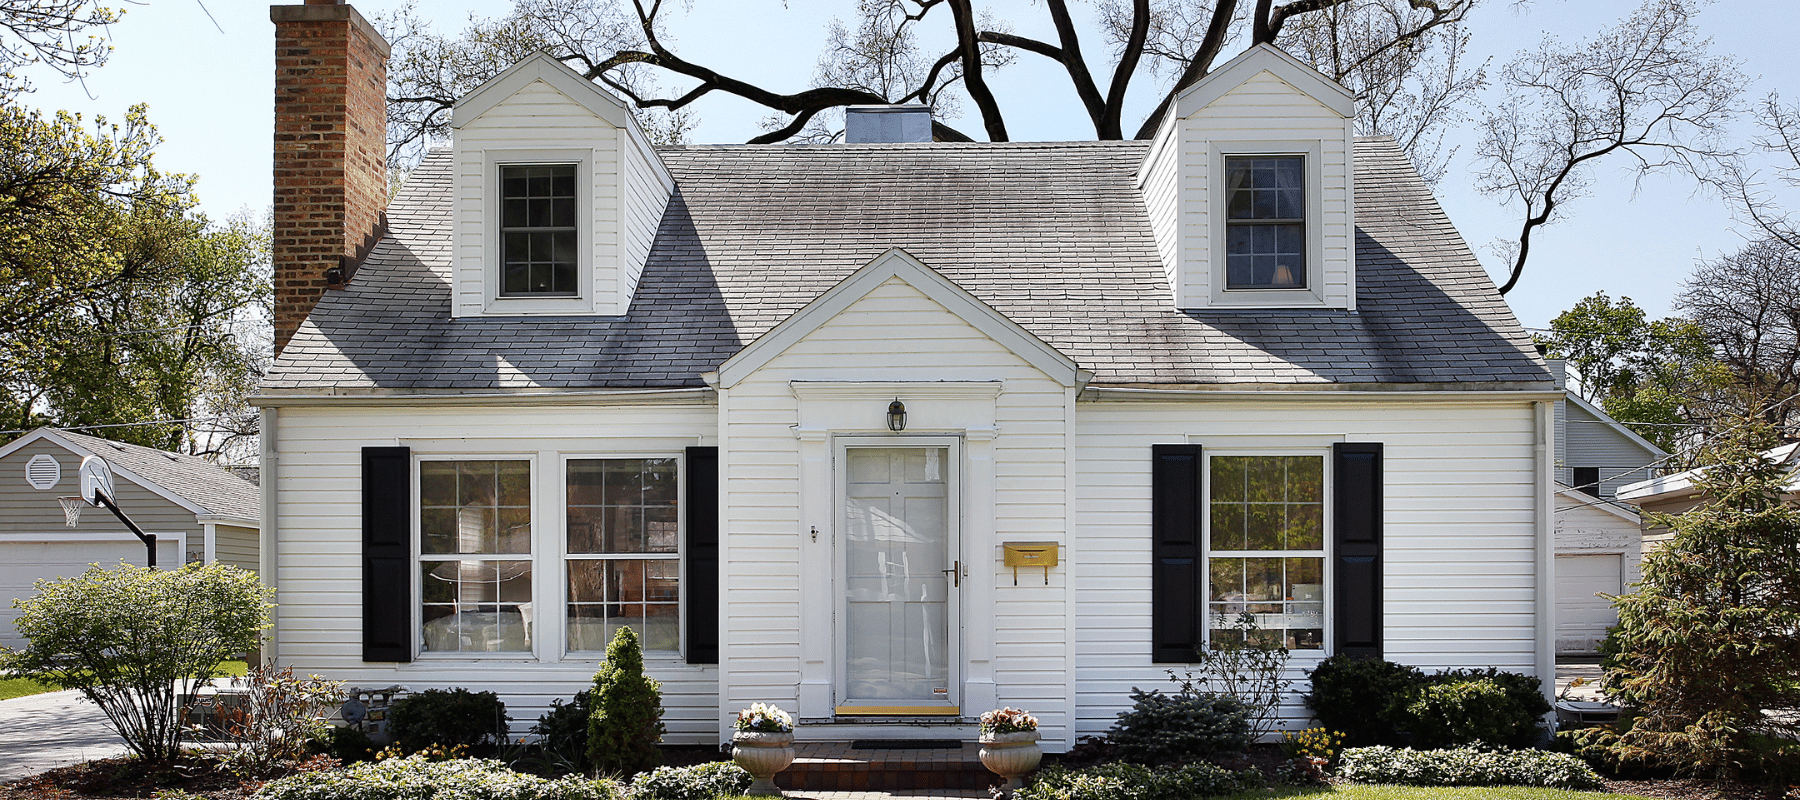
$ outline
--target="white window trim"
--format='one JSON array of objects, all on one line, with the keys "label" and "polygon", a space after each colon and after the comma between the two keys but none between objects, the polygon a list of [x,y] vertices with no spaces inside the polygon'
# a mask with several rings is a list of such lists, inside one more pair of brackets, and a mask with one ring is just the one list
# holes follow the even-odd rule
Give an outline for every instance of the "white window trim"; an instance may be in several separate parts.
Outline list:
[{"label": "white window trim", "polygon": [[[594,218],[594,152],[592,148],[572,149],[483,150],[481,209],[484,313],[499,315],[548,315],[591,314],[595,311]],[[574,164],[576,174],[577,290],[575,296],[538,297],[500,296],[501,261],[502,185],[500,174],[501,167],[534,164]]]},{"label": "white window trim", "polygon": [[[572,557],[568,552],[567,531],[569,462],[580,460],[607,460],[674,459],[677,471],[677,520],[678,524],[677,551],[673,556],[678,573],[678,648],[674,651],[642,649],[642,655],[646,663],[687,663],[689,582],[686,567],[688,522],[687,515],[688,466],[683,451],[652,450],[648,451],[614,451],[569,453],[561,454],[554,549],[558,556],[557,575],[555,580],[558,633],[562,661],[592,662],[603,659],[604,651],[572,650],[567,644],[568,600],[568,563]],[[641,558],[645,554],[618,554],[614,559]],[[596,560],[607,560],[584,554],[574,558]]]},{"label": "white window trim", "polygon": [[[1211,306],[1236,306],[1292,308],[1325,307],[1323,179],[1324,165],[1321,140],[1214,140],[1210,142],[1209,171],[1212,176],[1208,198],[1210,207],[1215,210],[1210,223],[1211,254],[1210,295]],[[1304,168],[1306,289],[1226,289],[1226,265],[1228,189],[1226,185],[1225,158],[1264,155],[1302,156]]]},{"label": "white window trim", "polygon": [[[1324,606],[1322,626],[1322,647],[1317,650],[1290,650],[1290,660],[1308,664],[1326,659],[1334,653],[1335,585],[1336,579],[1333,567],[1334,476],[1333,453],[1329,445],[1322,448],[1272,444],[1268,446],[1235,445],[1230,447],[1202,447],[1202,495],[1205,499],[1202,517],[1202,552],[1201,589],[1204,642],[1209,642],[1213,623],[1210,578],[1212,557],[1239,557],[1268,558],[1270,553],[1292,554],[1278,557],[1319,557],[1322,561]],[[1289,551],[1215,551],[1212,547],[1211,502],[1214,458],[1232,456],[1315,456],[1321,458],[1322,504],[1321,518],[1323,547],[1319,550]]]},{"label": "white window trim", "polygon": [[535,607],[542,607],[544,598],[540,571],[543,533],[540,523],[541,463],[535,453],[506,452],[498,453],[438,453],[422,454],[414,452],[412,462],[410,489],[411,544],[409,575],[411,606],[411,642],[415,663],[439,663],[448,661],[517,662],[539,661],[544,650],[542,613],[535,614],[530,650],[523,651],[491,652],[442,652],[425,650],[423,643],[423,587],[419,576],[422,559],[422,523],[421,464],[428,462],[457,461],[524,461],[529,464],[532,532],[530,552],[522,559],[513,554],[497,559],[484,558],[487,554],[475,554],[478,560],[524,560],[533,565],[532,602]]}]

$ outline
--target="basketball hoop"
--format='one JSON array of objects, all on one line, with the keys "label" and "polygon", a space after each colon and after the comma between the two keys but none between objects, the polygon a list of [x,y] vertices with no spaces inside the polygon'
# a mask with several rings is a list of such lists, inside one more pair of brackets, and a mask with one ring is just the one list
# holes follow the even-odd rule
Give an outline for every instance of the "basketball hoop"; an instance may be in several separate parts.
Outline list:
[{"label": "basketball hoop", "polygon": [[77,527],[83,508],[89,504],[81,497],[59,497],[58,499],[64,511],[67,527]]}]

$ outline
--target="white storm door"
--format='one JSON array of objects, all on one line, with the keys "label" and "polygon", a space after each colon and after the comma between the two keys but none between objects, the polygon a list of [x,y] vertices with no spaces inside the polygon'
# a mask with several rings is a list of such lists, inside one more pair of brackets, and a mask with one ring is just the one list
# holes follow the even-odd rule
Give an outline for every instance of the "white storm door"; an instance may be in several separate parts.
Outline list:
[{"label": "white storm door", "polygon": [[840,461],[844,538],[840,565],[844,591],[839,619],[838,714],[949,715],[959,714],[957,608],[960,566],[956,538],[957,503],[954,441],[938,439],[885,447],[845,446]]}]

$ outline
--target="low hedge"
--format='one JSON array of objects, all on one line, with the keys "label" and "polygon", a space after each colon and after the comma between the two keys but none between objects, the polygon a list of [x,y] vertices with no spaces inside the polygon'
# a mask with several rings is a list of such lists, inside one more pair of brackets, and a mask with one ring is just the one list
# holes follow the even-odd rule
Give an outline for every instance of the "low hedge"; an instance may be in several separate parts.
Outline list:
[{"label": "low hedge", "polygon": [[710,800],[716,797],[728,797],[743,794],[752,783],[752,776],[732,762],[712,762],[688,767],[660,767],[636,775],[630,783],[629,792],[632,800]]},{"label": "low hedge", "polygon": [[624,800],[619,785],[611,780],[593,780],[573,776],[554,780],[513,772],[494,759],[461,759],[430,762],[423,754],[356,764],[344,769],[300,773],[269,782],[254,794],[255,800],[479,800]]},{"label": "low hedge", "polygon": [[1014,800],[1190,800],[1194,798],[1234,794],[1260,787],[1263,783],[1261,774],[1253,769],[1237,773],[1206,763],[1193,763],[1177,767],[1153,768],[1127,762],[1117,762],[1075,770],[1054,766],[1046,767],[1035,775],[1026,786],[1014,792]]},{"label": "low hedge", "polygon": [[1539,750],[1519,750],[1467,748],[1423,751],[1383,746],[1346,749],[1342,754],[1337,774],[1340,778],[1358,783],[1399,784],[1426,786],[1483,786],[1512,785],[1585,790],[1601,788],[1601,778],[1586,763],[1570,755]]}]

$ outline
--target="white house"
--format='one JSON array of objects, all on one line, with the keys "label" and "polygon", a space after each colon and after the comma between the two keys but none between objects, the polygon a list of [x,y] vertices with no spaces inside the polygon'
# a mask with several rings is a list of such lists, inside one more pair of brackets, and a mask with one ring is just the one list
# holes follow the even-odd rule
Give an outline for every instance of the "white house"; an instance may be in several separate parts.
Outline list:
[{"label": "white house", "polygon": [[[1603,410],[1571,390],[1566,399],[1557,402],[1555,412],[1556,437],[1555,530],[1558,628],[1556,650],[1559,655],[1593,655],[1609,627],[1618,624],[1618,615],[1607,596],[1622,594],[1641,578],[1641,521],[1636,507],[1615,497],[1620,487],[1650,478],[1669,454],[1606,414]],[[1551,359],[1548,363],[1559,387],[1566,387],[1566,363]]]},{"label": "white house", "polygon": [[1133,686],[1157,687],[1206,640],[1209,615],[1248,613],[1292,648],[1297,671],[1334,652],[1376,655],[1429,669],[1490,666],[1550,678],[1554,654],[1554,404],[1563,395],[1487,276],[1393,142],[1353,137],[1351,95],[1278,49],[1256,46],[1184,93],[1152,142],[651,147],[620,100],[543,54],[516,64],[456,105],[454,146],[431,153],[381,213],[382,43],[347,5],[277,6],[276,247],[280,354],[254,401],[264,409],[265,573],[281,603],[269,652],[291,667],[365,685],[496,689],[522,725],[587,683],[613,630],[637,627],[663,691],[669,742],[718,743],[736,710],[760,700],[798,711],[805,739],[973,738],[976,714],[1005,704],[1033,711],[1053,752],[1109,727]]},{"label": "white house", "polygon": [[80,496],[78,470],[85,456],[99,456],[113,469],[116,498],[122,510],[145,531],[156,536],[157,566],[172,568],[190,562],[224,563],[255,571],[259,563],[259,490],[254,483],[201,458],[50,428],[38,428],[0,446],[0,646],[17,647],[24,643],[13,625],[17,615],[10,601],[35,595],[36,580],[78,575],[90,565],[115,566],[122,560],[144,566],[148,548],[106,509],[87,508],[74,528],[67,526],[59,498]]}]

